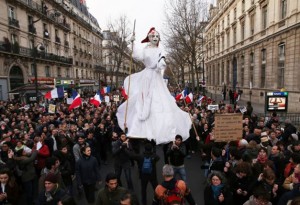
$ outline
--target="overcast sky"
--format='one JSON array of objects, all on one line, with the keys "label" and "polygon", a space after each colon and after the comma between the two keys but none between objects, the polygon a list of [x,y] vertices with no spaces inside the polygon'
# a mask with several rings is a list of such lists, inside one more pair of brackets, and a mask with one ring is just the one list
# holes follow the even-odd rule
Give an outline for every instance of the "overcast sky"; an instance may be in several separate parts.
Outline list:
[{"label": "overcast sky", "polygon": [[107,29],[107,22],[111,19],[112,23],[117,19],[124,14],[127,16],[131,23],[133,30],[133,23],[136,18],[136,40],[137,44],[146,37],[148,32],[151,27],[155,27],[159,31],[163,30],[164,10],[163,12],[164,4],[165,0],[86,0],[87,7],[88,7],[91,14],[97,19],[102,31]]},{"label": "overcast sky", "polygon": [[[136,45],[140,48],[144,46],[140,42],[146,37],[148,32],[151,27],[155,27],[161,34],[164,29],[163,25],[165,18],[165,14],[164,10],[166,2],[171,0],[86,0],[87,7],[89,8],[89,12],[97,19],[99,24],[102,31],[107,29],[107,25],[109,21],[113,22],[119,18],[120,16],[125,14],[129,20],[133,29],[134,20],[136,20],[136,27],[135,31],[136,35]],[[208,6],[210,2],[211,3],[215,4],[216,0],[201,0],[207,3]],[[161,40],[164,41],[163,36]],[[161,46],[165,43],[162,42]]]}]

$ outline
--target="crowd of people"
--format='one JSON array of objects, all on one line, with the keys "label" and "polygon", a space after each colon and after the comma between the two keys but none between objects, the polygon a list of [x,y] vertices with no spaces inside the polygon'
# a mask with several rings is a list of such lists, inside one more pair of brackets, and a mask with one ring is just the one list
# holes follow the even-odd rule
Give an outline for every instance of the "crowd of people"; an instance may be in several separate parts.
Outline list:
[{"label": "crowd of people", "polygon": [[[180,135],[174,136],[174,141],[164,145],[164,156],[157,155],[154,141],[129,139],[117,124],[116,113],[118,103],[114,102],[111,94],[112,102],[103,104],[98,108],[85,102],[80,108],[69,111],[68,105],[62,102],[56,102],[56,111],[53,115],[48,113],[47,106],[40,104],[36,104],[26,107],[17,102],[0,102],[0,128],[1,144],[0,179],[1,185],[0,204],[20,204],[19,198],[26,197],[22,204],[75,204],[74,197],[77,193],[85,198],[89,204],[147,204],[147,193],[147,184],[150,183],[157,196],[158,185],[156,163],[163,157],[164,163],[169,165],[173,168],[164,168],[167,173],[166,178],[175,176],[186,183],[185,159],[192,154],[197,154],[201,159],[203,172],[208,181],[204,190],[204,201],[206,205],[213,204],[275,204],[281,205],[289,203],[295,204],[300,194],[300,141],[298,137],[297,130],[287,118],[282,124],[275,111],[267,121],[263,118],[257,118],[255,114],[245,112],[243,119],[243,135],[241,140],[229,142],[214,142],[214,112],[205,109],[205,102],[200,106],[196,104],[197,95],[193,104],[184,105],[183,101],[177,102],[179,107],[184,110],[190,112],[194,125],[191,129],[189,139],[184,142]],[[132,170],[136,160],[139,170],[141,182],[141,193],[134,189],[132,178]],[[114,172],[101,177],[101,167],[110,161],[109,155],[113,155],[114,163]],[[153,164],[150,172],[143,173],[142,168],[145,157],[150,158]],[[222,113],[235,112],[241,112],[237,109],[231,109],[229,105],[221,104],[218,112]],[[96,188],[100,183],[105,183],[105,187],[97,192]],[[126,186],[121,183],[121,173],[125,174]],[[190,192],[189,204],[195,204]],[[141,195],[141,203],[137,200]],[[156,199],[152,204],[158,204]]]},{"label": "crowd of people", "polygon": [[[150,197],[153,205],[164,204],[181,205],[185,201],[191,205],[197,204],[187,183],[187,172],[184,160],[193,154],[201,159],[203,173],[208,180],[203,193],[205,205],[260,205],[271,204],[275,205],[300,204],[300,141],[296,127],[287,118],[283,123],[274,111],[269,118],[259,118],[253,112],[253,108],[250,102],[242,110],[238,103],[242,92],[232,90],[228,91],[231,105],[220,102],[217,111],[207,110],[207,104],[217,104],[211,98],[194,94],[188,105],[183,98],[176,102],[174,98],[181,90],[176,91],[167,87],[162,74],[166,66],[162,50],[158,46],[161,38],[153,26],[142,43],[148,43],[144,50],[142,58],[146,69],[125,79],[124,86],[132,101],[126,101],[125,97],[115,103],[113,96],[119,93],[108,93],[110,101],[102,102],[99,107],[89,103],[88,99],[94,95],[86,91],[83,102],[78,108],[72,109],[62,100],[54,100],[25,105],[17,101],[0,101],[0,205],[10,204],[43,205],[75,205],[77,199],[85,198],[88,204],[115,205],[146,205]],[[217,142],[214,135],[215,113],[243,113],[243,133],[240,139],[228,142]],[[163,182],[159,184],[156,165],[161,157],[156,152],[157,144],[163,144],[163,154],[164,165],[162,170]],[[141,186],[141,192],[137,191],[134,186],[132,173],[137,167]],[[113,163],[114,171],[102,176],[106,163]],[[155,196],[147,196],[147,186],[150,182]],[[122,184],[121,176],[124,172],[126,185]],[[222,94],[225,101],[227,92],[224,87]],[[49,110],[48,104],[53,104]]]}]

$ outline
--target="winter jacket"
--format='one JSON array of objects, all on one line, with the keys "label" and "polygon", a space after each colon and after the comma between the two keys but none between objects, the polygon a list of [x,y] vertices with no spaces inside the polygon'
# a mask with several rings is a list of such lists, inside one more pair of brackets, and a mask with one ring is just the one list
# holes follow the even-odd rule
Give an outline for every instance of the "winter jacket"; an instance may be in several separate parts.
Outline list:
[{"label": "winter jacket", "polygon": [[[44,191],[45,189],[44,184],[46,176],[50,173],[50,170],[46,168],[45,168],[41,171],[41,175],[39,179],[38,190],[40,192]],[[59,188],[65,189],[65,186],[60,172],[58,170],[54,173],[57,177],[59,186],[61,187]]]},{"label": "winter jacket", "polygon": [[42,147],[38,150],[37,159],[37,164],[35,164],[36,168],[39,170],[43,169],[44,167],[45,169],[45,164],[46,160],[50,155],[50,151],[47,145],[42,145]]},{"label": "winter jacket", "polygon": [[88,157],[89,156],[83,156],[81,159],[76,162],[76,170],[75,168],[76,177],[78,185],[79,186],[84,185],[82,184],[88,185],[95,184],[96,182],[101,180],[99,167],[96,158],[92,156]]},{"label": "winter jacket", "polygon": [[184,161],[186,154],[186,147],[184,143],[182,143],[179,145],[179,149],[174,148],[173,150],[172,145],[174,144],[170,143],[167,152],[168,157],[169,155],[170,160],[170,164],[173,166],[180,166],[184,165]]},{"label": "winter jacket", "polygon": [[123,144],[122,139],[121,141],[120,139],[113,142],[112,143],[112,152],[114,157],[115,163],[114,161],[115,166],[121,166],[124,168],[128,168],[131,166],[130,155],[132,151],[132,148],[130,143],[129,141],[128,146],[125,144]]},{"label": "winter jacket", "polygon": [[51,197],[52,199],[48,201],[47,202],[47,198],[45,192],[45,191],[40,192],[38,198],[37,204],[35,205],[57,205],[60,200],[66,195],[66,192],[62,189],[59,187],[57,189],[51,192],[50,191]]},{"label": "winter jacket", "polygon": [[125,192],[126,194],[127,190],[124,188],[119,186],[113,191],[109,191],[106,185],[105,187],[100,190],[98,194],[96,199],[96,203],[95,204],[111,205],[115,205],[120,204],[120,199]]},{"label": "winter jacket", "polygon": [[21,178],[22,182],[27,182],[33,180],[36,176],[36,174],[34,166],[34,162],[37,156],[37,151],[34,151],[34,149],[29,157],[23,157],[25,156],[19,157],[15,157],[16,162],[17,160],[17,165],[21,171]]}]

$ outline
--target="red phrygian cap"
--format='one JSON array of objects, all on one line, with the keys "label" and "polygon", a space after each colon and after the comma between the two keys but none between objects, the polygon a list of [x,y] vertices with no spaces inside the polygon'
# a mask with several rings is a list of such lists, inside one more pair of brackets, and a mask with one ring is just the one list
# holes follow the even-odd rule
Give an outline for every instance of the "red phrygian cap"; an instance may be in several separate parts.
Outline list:
[{"label": "red phrygian cap", "polygon": [[155,27],[152,27],[149,31],[146,38],[140,42],[143,43],[149,42],[149,40],[148,36],[151,32],[155,31]]}]

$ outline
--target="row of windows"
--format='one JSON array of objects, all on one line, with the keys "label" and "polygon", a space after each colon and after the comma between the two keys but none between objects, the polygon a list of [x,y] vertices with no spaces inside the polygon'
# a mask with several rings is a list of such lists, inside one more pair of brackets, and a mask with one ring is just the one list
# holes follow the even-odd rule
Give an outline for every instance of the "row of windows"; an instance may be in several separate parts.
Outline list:
[{"label": "row of windows", "polygon": [[[63,32],[64,41],[61,41],[60,33],[60,29],[54,28],[54,37],[55,42],[63,45],[69,47],[69,37],[68,33]],[[77,40],[74,36],[74,45],[75,43],[77,49],[82,49],[91,52],[90,46],[86,44],[82,40]],[[28,16],[28,32],[32,33],[36,33],[37,32],[35,27],[34,26],[35,22],[33,16],[29,15]],[[48,24],[44,22],[43,25],[43,37],[50,40],[51,36],[51,28]],[[8,11],[9,19],[17,20],[16,19],[16,17],[15,8],[11,6],[8,6]],[[82,31],[78,25],[79,30],[80,32],[81,30],[84,35],[85,39],[89,39],[89,33],[82,29]],[[18,42],[16,36],[13,36],[12,41],[12,43]],[[33,46],[31,42],[30,41],[29,45],[31,49]],[[96,41],[94,38],[93,40],[98,43],[96,44],[99,45],[100,41]],[[76,23],[73,23],[74,28],[75,27]],[[58,53],[60,52],[56,52],[56,54]]]},{"label": "row of windows", "polygon": [[[259,66],[255,65],[255,55],[253,51],[249,55],[249,65],[248,74],[249,86],[254,83],[254,76],[255,68],[260,67],[260,70],[256,70],[259,74],[259,84],[256,84],[256,86],[263,88],[266,86],[266,79],[267,57],[267,49],[261,49],[260,57],[260,61]],[[230,76],[229,72],[231,64],[231,61],[227,61],[226,67],[224,62],[222,62],[220,67],[219,63],[216,68],[221,68],[221,73],[220,71],[214,70],[215,66],[210,66],[210,77],[211,75],[210,82],[212,84],[220,85],[224,82],[230,83]],[[278,55],[277,78],[276,80],[278,88],[283,88],[284,86],[285,59],[285,44],[281,42],[278,46]],[[239,85],[243,87],[247,87],[245,80],[245,56],[241,56],[240,61],[238,66],[238,70],[240,79]]]},{"label": "row of windows", "polygon": [[[208,40],[211,39],[215,38],[215,35],[220,33],[220,28],[222,25],[222,31],[226,30],[225,29],[225,18],[222,20],[220,20],[216,27],[216,29],[212,29],[212,31],[207,34]],[[268,18],[268,6],[266,3],[261,9],[262,30],[267,28]],[[280,8],[279,20],[286,18],[287,14],[287,0],[282,0],[278,1],[280,2],[279,8]],[[255,14],[254,10],[249,13],[250,29],[250,35],[253,35],[255,31]],[[230,13],[227,14],[227,27],[230,27],[230,24],[235,22],[236,21],[237,15],[237,9],[236,6],[233,10],[233,18],[234,16],[232,23],[230,20]],[[245,20],[241,19],[241,40],[244,40],[245,36]],[[243,14],[245,10],[245,0],[243,0],[242,2],[241,0],[242,6],[241,5],[242,10]],[[236,37],[233,37],[234,41],[233,43],[236,43]],[[236,27],[232,29],[235,30],[234,33],[236,33],[236,28]],[[228,42],[227,47],[231,46]],[[227,32],[227,37],[228,35],[231,32]]]},{"label": "row of windows", "polygon": [[[54,76],[61,77],[71,77],[70,74],[70,68],[65,68],[64,72],[65,70],[64,76],[62,76],[62,70],[59,66],[58,68],[57,66],[56,73],[51,73],[51,68],[50,66],[46,66],[44,67],[45,77],[50,77]],[[82,76],[79,76],[79,73],[77,68],[76,70],[75,77],[77,78],[79,77],[93,78],[94,77],[94,73],[93,71],[83,70],[80,71],[81,75]],[[34,76],[35,74],[35,69],[34,64],[31,64],[31,75]]]},{"label": "row of windows", "polygon": [[[220,39],[218,38],[215,43],[215,41],[213,41],[207,45],[207,48],[209,56],[211,56],[215,54],[215,52],[220,52],[221,49],[225,50],[225,35],[222,35]],[[268,14],[267,5],[265,5],[262,9],[262,29],[266,29],[267,28],[267,24]],[[255,29],[255,13],[251,13],[249,17],[250,19],[250,35],[254,35]],[[245,32],[246,32],[245,27],[245,21],[241,21],[240,24],[241,25],[240,30],[241,34],[240,36],[240,40],[242,41],[244,40],[246,35]],[[232,45],[236,45],[238,39],[237,38],[237,28],[236,26],[232,28],[233,32]],[[226,33],[226,43],[227,47],[226,48],[229,48],[231,44],[230,43],[230,31],[229,29]],[[283,7],[284,17],[286,14],[286,2],[287,1],[283,0],[281,2]]]}]

